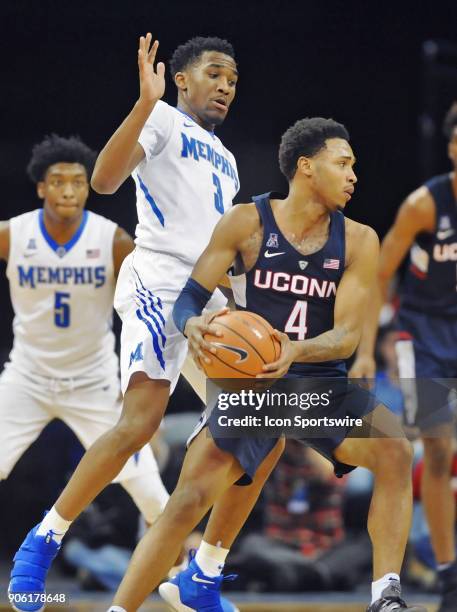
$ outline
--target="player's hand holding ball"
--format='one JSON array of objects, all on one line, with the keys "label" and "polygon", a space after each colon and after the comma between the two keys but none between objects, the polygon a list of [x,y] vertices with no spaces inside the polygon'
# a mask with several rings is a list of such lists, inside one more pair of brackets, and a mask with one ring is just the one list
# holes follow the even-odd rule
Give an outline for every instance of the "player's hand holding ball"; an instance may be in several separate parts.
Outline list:
[{"label": "player's hand holding ball", "polygon": [[274,335],[280,344],[280,358],[265,365],[262,373],[258,375],[258,378],[282,378],[288,371],[292,363],[297,360],[299,352],[298,343],[290,340],[287,334],[274,330]]},{"label": "player's hand holding ball", "polygon": [[188,347],[191,355],[199,369],[204,370],[203,364],[211,365],[210,354],[216,354],[217,348],[204,338],[205,334],[218,337],[222,337],[222,332],[214,325],[212,325],[213,320],[218,316],[228,313],[229,309],[225,307],[216,311],[208,311],[197,317],[190,317],[187,321],[185,326],[184,333],[188,340]]}]

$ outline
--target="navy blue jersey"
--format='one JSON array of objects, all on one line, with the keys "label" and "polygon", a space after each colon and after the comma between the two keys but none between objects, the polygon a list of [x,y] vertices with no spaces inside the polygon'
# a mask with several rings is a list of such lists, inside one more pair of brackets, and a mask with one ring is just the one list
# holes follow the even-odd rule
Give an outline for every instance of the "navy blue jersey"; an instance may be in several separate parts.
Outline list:
[{"label": "navy blue jersey", "polygon": [[434,200],[436,208],[436,229],[434,233],[423,233],[417,236],[416,240],[410,251],[410,261],[401,290],[401,309],[421,311],[428,314],[446,317],[455,317],[457,313],[457,204],[454,194],[450,174],[445,174],[433,178],[425,184]]},{"label": "navy blue jersey", "polygon": [[[329,238],[320,250],[310,255],[304,255],[295,249],[282,234],[275,220],[269,198],[280,199],[281,195],[269,193],[253,198],[263,226],[263,239],[258,258],[253,268],[246,273],[232,278],[232,286],[237,308],[254,312],[262,316],[275,328],[288,334],[291,340],[302,340],[315,337],[333,328],[336,291],[344,271],[345,261],[345,219],[341,212],[330,213]],[[337,360],[314,364],[293,364],[292,371],[319,375],[340,375],[346,371],[344,361]]]}]

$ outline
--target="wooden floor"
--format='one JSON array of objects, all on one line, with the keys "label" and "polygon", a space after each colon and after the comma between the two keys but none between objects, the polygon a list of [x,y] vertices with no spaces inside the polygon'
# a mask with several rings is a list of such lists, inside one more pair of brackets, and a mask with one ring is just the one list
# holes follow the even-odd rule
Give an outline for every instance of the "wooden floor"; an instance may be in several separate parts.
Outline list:
[{"label": "wooden floor", "polygon": [[[239,604],[240,612],[366,612],[366,605],[354,604],[318,603],[314,602],[306,603],[283,603],[278,602],[273,604],[259,603],[251,603]],[[46,612],[62,612],[63,609],[67,612],[106,612],[107,608],[107,604],[85,602],[81,602],[75,605],[69,604],[62,606],[50,606],[46,608]],[[148,603],[141,607],[141,612],[169,612],[168,609],[159,603]],[[428,612],[436,612],[438,607],[431,605],[427,607]],[[0,612],[11,612],[11,608],[0,606]]]}]

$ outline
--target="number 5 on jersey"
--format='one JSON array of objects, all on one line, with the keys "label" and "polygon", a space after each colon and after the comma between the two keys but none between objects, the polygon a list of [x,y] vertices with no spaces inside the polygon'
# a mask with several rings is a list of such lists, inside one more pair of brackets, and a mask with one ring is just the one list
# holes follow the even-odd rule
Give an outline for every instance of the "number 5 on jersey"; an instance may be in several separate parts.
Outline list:
[{"label": "number 5 on jersey", "polygon": [[70,305],[68,301],[70,297],[70,294],[65,292],[55,292],[54,311],[54,322],[57,327],[64,328],[70,326]]},{"label": "number 5 on jersey", "polygon": [[307,316],[307,309],[308,305],[306,301],[297,301],[294,306],[286,323],[284,331],[288,334],[297,334],[297,340],[304,340],[307,332],[306,320]]}]

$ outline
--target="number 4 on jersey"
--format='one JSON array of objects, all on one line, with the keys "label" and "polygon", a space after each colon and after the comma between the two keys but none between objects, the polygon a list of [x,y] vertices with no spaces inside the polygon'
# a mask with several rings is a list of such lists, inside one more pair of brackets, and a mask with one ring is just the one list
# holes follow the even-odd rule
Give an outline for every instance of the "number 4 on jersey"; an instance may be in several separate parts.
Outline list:
[{"label": "number 4 on jersey", "polygon": [[289,334],[297,334],[297,340],[304,340],[307,332],[306,322],[307,314],[307,309],[308,305],[306,301],[297,301],[294,306],[286,323],[284,331]]}]

